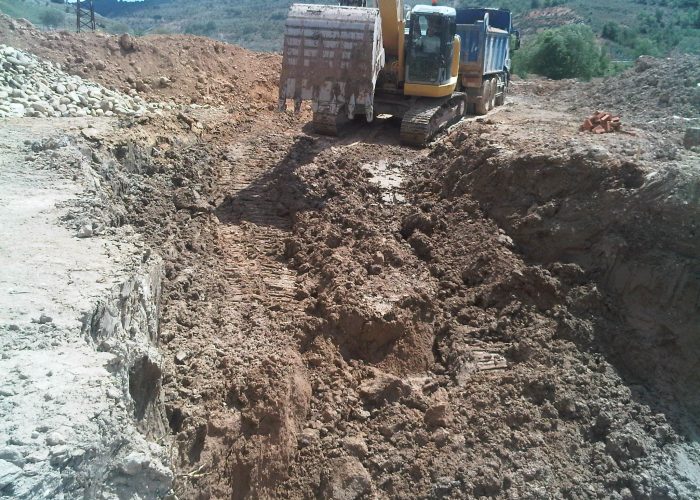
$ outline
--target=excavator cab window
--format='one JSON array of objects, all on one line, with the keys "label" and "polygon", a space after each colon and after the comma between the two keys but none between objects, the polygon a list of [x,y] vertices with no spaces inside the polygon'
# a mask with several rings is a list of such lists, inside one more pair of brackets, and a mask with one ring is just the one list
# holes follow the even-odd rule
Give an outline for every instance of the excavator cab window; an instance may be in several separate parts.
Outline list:
[{"label": "excavator cab window", "polygon": [[455,30],[454,19],[439,13],[419,13],[413,12],[410,19],[408,42],[406,54],[406,63],[407,71],[406,80],[411,83],[443,84],[450,80],[450,68],[452,59],[453,39]]}]

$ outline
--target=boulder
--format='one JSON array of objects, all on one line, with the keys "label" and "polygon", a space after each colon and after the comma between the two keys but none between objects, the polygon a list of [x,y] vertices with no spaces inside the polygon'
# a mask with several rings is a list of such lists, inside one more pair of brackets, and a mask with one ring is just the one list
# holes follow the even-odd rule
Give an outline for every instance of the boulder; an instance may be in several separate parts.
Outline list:
[{"label": "boulder", "polygon": [[121,49],[127,52],[136,50],[136,45],[134,40],[132,36],[127,33],[120,35],[118,43]]},{"label": "boulder", "polygon": [[325,472],[322,485],[323,497],[335,500],[352,500],[370,497],[372,490],[372,483],[370,475],[359,460],[354,457],[343,457],[334,459],[328,463],[328,468]]}]

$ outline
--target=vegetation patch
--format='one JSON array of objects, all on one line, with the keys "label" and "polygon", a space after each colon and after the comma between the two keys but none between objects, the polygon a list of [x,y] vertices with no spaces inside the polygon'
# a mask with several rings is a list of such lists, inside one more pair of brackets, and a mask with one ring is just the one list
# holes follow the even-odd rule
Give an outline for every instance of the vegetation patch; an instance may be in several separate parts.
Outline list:
[{"label": "vegetation patch", "polygon": [[601,49],[591,28],[584,25],[571,25],[542,31],[534,41],[516,55],[515,62],[515,70],[521,74],[530,72],[535,73],[555,79],[570,78],[578,78],[587,79],[605,74],[610,67],[610,60],[606,53]]}]

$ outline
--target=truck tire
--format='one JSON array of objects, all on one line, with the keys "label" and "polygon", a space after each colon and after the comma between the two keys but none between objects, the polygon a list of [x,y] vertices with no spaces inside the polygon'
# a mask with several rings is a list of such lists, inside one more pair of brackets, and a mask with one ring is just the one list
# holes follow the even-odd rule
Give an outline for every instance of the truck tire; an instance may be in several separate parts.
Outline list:
[{"label": "truck tire", "polygon": [[496,105],[496,97],[498,86],[498,82],[497,77],[493,77],[489,80],[490,82],[490,86],[491,92],[490,90],[489,110],[495,109]]},{"label": "truck tire", "polygon": [[499,83],[503,82],[500,92],[496,97],[495,105],[498,106],[502,106],[505,102],[506,86],[504,82],[503,81],[502,77],[498,76]]},{"label": "truck tire", "polygon": [[481,97],[475,101],[475,113],[478,115],[486,115],[490,108],[489,106],[491,102],[491,87],[489,79],[485,79],[481,85],[480,91]]}]

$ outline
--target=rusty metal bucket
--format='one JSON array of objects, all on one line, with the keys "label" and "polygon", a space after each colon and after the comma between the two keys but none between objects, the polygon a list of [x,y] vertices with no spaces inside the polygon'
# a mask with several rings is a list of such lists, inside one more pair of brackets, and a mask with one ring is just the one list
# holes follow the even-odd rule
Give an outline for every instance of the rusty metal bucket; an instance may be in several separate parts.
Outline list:
[{"label": "rusty metal bucket", "polygon": [[370,8],[304,4],[292,4],[285,26],[284,47],[279,93],[279,110],[286,110],[286,99],[294,99],[296,112],[300,109],[302,100],[311,100],[313,112],[336,115],[344,111],[351,118],[360,113],[364,113],[368,121],[372,120],[374,91],[378,75],[385,62],[381,30],[381,21],[378,9]]}]

